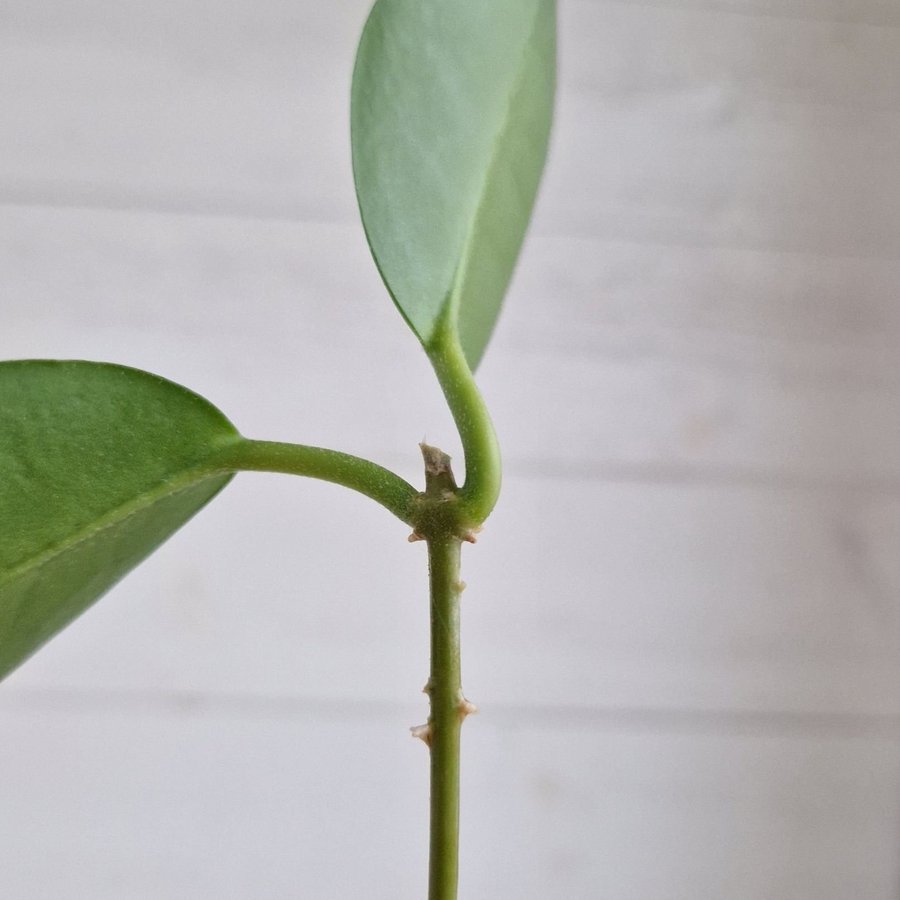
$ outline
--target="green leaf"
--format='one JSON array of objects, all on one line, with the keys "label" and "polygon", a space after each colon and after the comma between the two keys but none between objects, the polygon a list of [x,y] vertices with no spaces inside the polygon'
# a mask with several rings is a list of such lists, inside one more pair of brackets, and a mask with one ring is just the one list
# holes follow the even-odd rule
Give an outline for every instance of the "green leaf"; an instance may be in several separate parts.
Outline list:
[{"label": "green leaf", "polygon": [[476,368],[492,330],[528,224],[546,154],[555,85],[555,1],[545,0],[377,0],[361,37],[353,80],[351,117],[354,173],[361,214],[372,253],[394,302],[428,351],[444,333],[443,325],[457,330],[469,367]]},{"label": "green leaf", "polygon": [[83,362],[17,361],[0,363],[0,678],[9,672],[75,618],[201,508],[227,483],[231,476],[215,464],[216,455],[241,439],[226,418],[202,398],[171,382],[137,370],[112,365]]}]

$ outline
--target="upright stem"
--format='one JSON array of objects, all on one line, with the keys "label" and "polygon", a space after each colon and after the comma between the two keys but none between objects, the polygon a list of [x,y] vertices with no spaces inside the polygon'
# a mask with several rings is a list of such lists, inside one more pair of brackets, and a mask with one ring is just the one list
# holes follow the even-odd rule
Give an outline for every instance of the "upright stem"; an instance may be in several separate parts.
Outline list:
[{"label": "upright stem", "polygon": [[429,539],[428,544],[431,602],[431,673],[427,689],[431,702],[428,735],[431,757],[431,779],[429,900],[456,900],[458,879],[460,739],[461,723],[470,709],[462,694],[460,647],[460,540],[453,535]]}]

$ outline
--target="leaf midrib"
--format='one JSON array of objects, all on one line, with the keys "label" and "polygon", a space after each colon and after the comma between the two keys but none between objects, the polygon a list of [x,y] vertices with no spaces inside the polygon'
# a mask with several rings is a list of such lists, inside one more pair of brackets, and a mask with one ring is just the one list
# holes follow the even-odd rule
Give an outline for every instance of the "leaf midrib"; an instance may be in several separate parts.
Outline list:
[{"label": "leaf midrib", "polygon": [[[472,252],[477,243],[475,239],[484,208],[484,204],[489,193],[488,187],[497,164],[500,152],[512,118],[513,102],[518,94],[527,69],[527,52],[535,38],[542,4],[546,0],[538,0],[534,4],[531,26],[522,45],[522,63],[516,68],[516,77],[510,81],[510,88],[507,94],[502,122],[491,144],[491,150],[470,224],[463,243],[461,255],[448,296],[449,306],[449,319],[456,328],[462,298],[461,287],[464,282]],[[438,335],[441,330],[437,322],[428,345],[437,343]]]},{"label": "leaf midrib", "polygon": [[[133,516],[161,501],[205,480],[234,473],[233,469],[216,463],[217,456],[213,453],[201,463],[186,469],[174,476],[166,479],[150,489],[141,493],[135,498],[111,510],[66,538],[19,562],[0,577],[0,590],[14,583],[32,571],[65,554],[73,551],[83,544],[105,531],[126,521]],[[239,444],[244,438],[237,438],[216,447],[217,452],[230,444]]]}]

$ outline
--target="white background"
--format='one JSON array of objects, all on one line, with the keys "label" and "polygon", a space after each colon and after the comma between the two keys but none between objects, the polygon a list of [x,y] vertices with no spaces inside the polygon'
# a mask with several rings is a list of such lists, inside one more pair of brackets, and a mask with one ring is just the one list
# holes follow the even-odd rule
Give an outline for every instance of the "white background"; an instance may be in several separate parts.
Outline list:
[{"label": "white background", "polygon": [[[504,496],[480,543],[465,553],[464,659],[467,694],[483,711],[465,725],[461,900],[896,900],[900,891],[900,7],[896,0],[560,0],[561,83],[552,155],[526,251],[479,379],[497,419],[508,465]],[[454,451],[453,432],[425,359],[382,289],[357,222],[348,155],[348,79],[368,0],[0,1],[0,356],[110,359],[160,372],[209,396],[249,436],[321,444],[371,456],[420,482],[416,443],[423,437]],[[282,898],[404,900],[425,896],[427,754],[405,731],[426,718],[427,628],[423,549],[380,507],[332,486],[275,476],[241,475],[213,505],[0,688],[0,873],[9,900],[140,900]]]}]

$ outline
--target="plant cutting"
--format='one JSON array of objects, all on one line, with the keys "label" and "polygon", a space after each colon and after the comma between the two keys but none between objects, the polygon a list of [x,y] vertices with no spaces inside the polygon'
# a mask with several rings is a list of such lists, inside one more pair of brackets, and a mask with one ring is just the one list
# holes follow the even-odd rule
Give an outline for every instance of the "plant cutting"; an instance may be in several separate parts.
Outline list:
[{"label": "plant cutting", "polygon": [[431,765],[429,900],[451,900],[457,896],[460,729],[473,707],[461,692],[460,645],[461,544],[474,541],[498,499],[501,479],[500,453],[490,416],[472,375],[485,352],[526,231],[546,155],[555,83],[555,1],[547,0],[377,0],[362,33],[353,78],[351,112],[353,171],[363,225],[377,267],[393,301],[426,352],[458,429],[466,473],[460,485],[443,450],[423,444],[424,484],[420,489],[372,461],[329,449],[247,438],[209,401],[157,375],[109,363],[21,359],[0,364],[0,678],[8,674],[86,609],[213,498],[242,470],[270,471],[318,478],[356,490],[381,504],[410,528],[409,540],[427,545],[431,617],[430,715],[426,724],[412,731],[429,746]]}]

